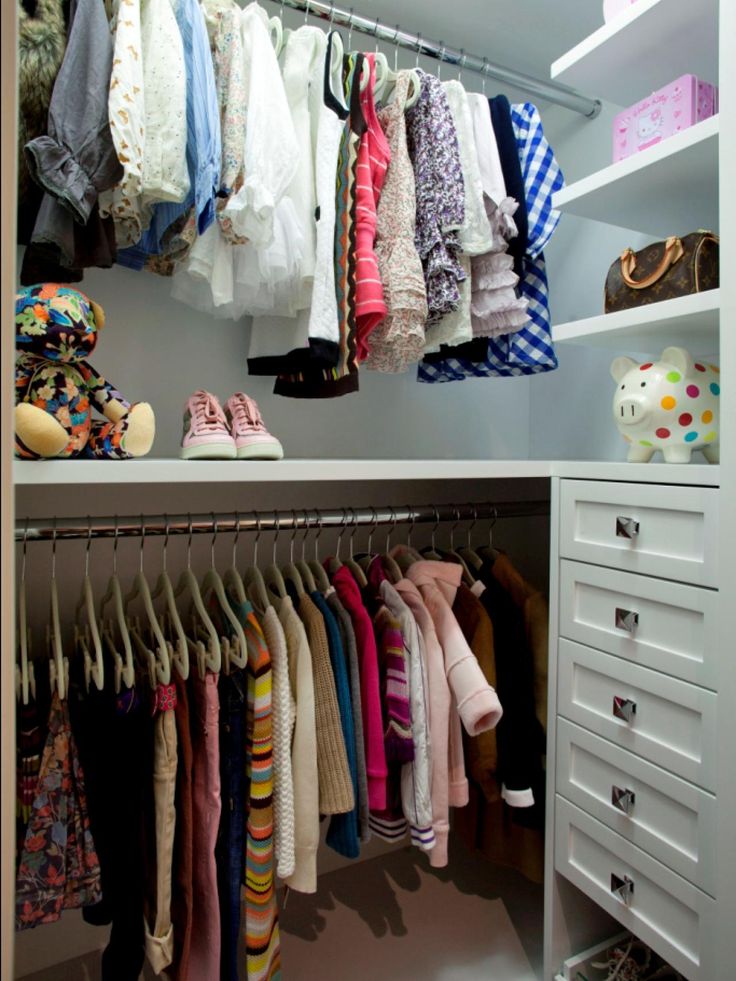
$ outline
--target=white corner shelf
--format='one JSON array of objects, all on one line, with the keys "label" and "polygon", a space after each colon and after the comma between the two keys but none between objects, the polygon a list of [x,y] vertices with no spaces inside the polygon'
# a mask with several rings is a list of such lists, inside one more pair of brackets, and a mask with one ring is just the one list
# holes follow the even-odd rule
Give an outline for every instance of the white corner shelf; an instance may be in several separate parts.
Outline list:
[{"label": "white corner shelf", "polygon": [[554,62],[551,68],[552,79],[623,107],[631,105],[683,74],[693,73],[703,80],[718,84],[718,0],[638,0],[631,7],[600,28]]},{"label": "white corner shelf", "polygon": [[553,206],[563,212],[642,232],[659,238],[692,232],[697,229],[718,230],[718,176],[719,116],[714,116],[624,160],[615,163],[562,189],[554,195]]},{"label": "white corner shelf", "polygon": [[167,484],[225,485],[263,483],[348,482],[470,479],[475,480],[548,478],[555,476],[605,480],[629,480],[634,482],[718,485],[718,466],[699,465],[631,464],[621,461],[481,460],[353,460],[289,459],[277,462],[233,461],[184,461],[177,459],[146,458],[126,461],[61,460],[14,462],[14,484],[17,489],[79,485],[103,487]]},{"label": "white corner shelf", "polygon": [[553,338],[556,344],[582,344],[631,352],[652,354],[667,346],[676,345],[685,347],[698,357],[713,356],[719,349],[720,290],[716,289],[617,312],[587,318],[558,325],[553,328]]}]

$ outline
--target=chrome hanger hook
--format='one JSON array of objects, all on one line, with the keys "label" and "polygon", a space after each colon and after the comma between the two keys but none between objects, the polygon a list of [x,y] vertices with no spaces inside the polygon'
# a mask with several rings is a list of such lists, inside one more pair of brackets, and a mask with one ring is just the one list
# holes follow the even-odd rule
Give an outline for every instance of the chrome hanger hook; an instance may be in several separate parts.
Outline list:
[{"label": "chrome hanger hook", "polygon": [[493,530],[495,526],[498,519],[498,510],[497,506],[493,505],[493,510],[490,528],[489,529],[489,547],[493,549]]},{"label": "chrome hanger hook", "polygon": [[55,516],[53,520],[52,539],[52,558],[51,579],[55,581],[56,575],[56,554],[57,532],[57,519]]},{"label": "chrome hanger hook", "polygon": [[422,40],[422,35],[419,33],[417,33],[416,40],[416,53],[415,68],[419,69],[419,60],[421,52]]},{"label": "chrome hanger hook", "polygon": [[258,546],[261,535],[261,520],[259,512],[253,511],[254,519],[256,523],[256,534],[253,545],[253,560],[252,564],[254,568],[257,568],[258,550]]},{"label": "chrome hanger hook", "polygon": [[310,0],[306,0],[305,9],[305,13],[304,24],[306,25],[308,22],[308,18],[310,11]]},{"label": "chrome hanger hook", "polygon": [[393,506],[390,506],[391,524],[387,532],[386,541],[385,554],[388,554],[390,550],[390,541],[397,524],[397,519],[395,510]]},{"label": "chrome hanger hook", "polygon": [[273,545],[273,564],[276,565],[276,560],[277,544],[279,536],[280,528],[280,521],[279,512],[276,510],[274,510],[274,521],[276,526],[275,531]]},{"label": "chrome hanger hook", "polygon": [[322,512],[318,509],[316,509],[317,521],[317,533],[314,540],[314,561],[319,563],[318,550],[318,543],[322,533],[323,527],[323,521]]},{"label": "chrome hanger hook", "polygon": [[[377,510],[373,507],[370,508],[373,513],[373,523],[369,532],[368,539],[367,548],[367,552],[372,555],[372,542],[374,533],[378,526],[378,514]],[[357,520],[357,514],[356,517]]]},{"label": "chrome hanger hook", "polygon": [[442,66],[444,58],[444,54],[446,50],[446,47],[443,41],[440,41],[440,49],[438,55],[437,78],[441,80]]},{"label": "chrome hanger hook", "polygon": [[465,67],[467,61],[467,57],[463,48],[461,48],[460,53],[459,66],[458,79],[462,84],[463,71]]},{"label": "chrome hanger hook", "polygon": [[378,28],[379,30],[380,21],[378,16],[375,21],[375,24],[372,32],[375,39],[375,52],[378,53],[379,47]]},{"label": "chrome hanger hook", "polygon": [[398,72],[398,55],[400,44],[399,45],[400,26],[398,23],[396,26],[394,38],[394,73]]},{"label": "chrome hanger hook", "polygon": [[140,572],[143,573],[144,565],[143,566],[144,554],[145,532],[145,525],[144,516],[141,512],[140,519],[141,534],[140,555],[139,564]]},{"label": "chrome hanger hook", "polygon": [[193,532],[193,523],[191,513],[188,513],[188,531],[187,554],[187,568],[191,570],[191,548]]},{"label": "chrome hanger hook", "polygon": [[218,534],[218,523],[215,512],[210,512],[213,526],[213,532],[211,540],[211,566],[213,570],[215,567],[215,545]]},{"label": "chrome hanger hook", "polygon": [[292,529],[292,533],[290,537],[290,546],[289,551],[290,559],[290,563],[293,563],[294,559],[294,545],[298,527],[297,511],[291,508],[292,520],[293,524]]},{"label": "chrome hanger hook", "polygon": [[339,562],[342,539],[347,526],[346,520],[348,515],[348,510],[342,507],[342,521],[337,536],[335,552],[335,557]]},{"label": "chrome hanger hook", "polygon": [[407,534],[407,547],[411,549],[411,539],[415,526],[416,521],[415,512],[413,506],[409,505],[407,509],[409,512],[409,519],[410,523],[409,528]]},{"label": "chrome hanger hook", "polygon": [[351,506],[350,510],[351,514],[351,523],[352,529],[349,541],[349,554],[350,560],[353,560],[354,550],[353,552],[354,538],[357,531],[358,523],[358,519],[357,512]]},{"label": "chrome hanger hook", "polygon": [[466,536],[466,540],[467,548],[470,549],[471,547],[471,534],[477,523],[478,518],[477,507],[474,503],[472,506],[473,513],[473,517],[470,525],[467,530]]},{"label": "chrome hanger hook", "polygon": [[117,563],[118,541],[118,515],[114,516],[113,559],[113,575],[117,577]]},{"label": "chrome hanger hook", "polygon": [[352,50],[352,37],[353,29],[354,9],[352,6],[349,11],[348,22],[348,39],[347,50],[350,51]]},{"label": "chrome hanger hook", "polygon": [[334,8],[335,6],[333,1],[330,5],[329,26],[328,30],[332,32],[334,20]]},{"label": "chrome hanger hook", "polygon": [[28,536],[29,518],[26,517],[24,526],[24,530],[22,544],[22,553],[21,576],[21,583],[25,583],[26,573],[27,545]]},{"label": "chrome hanger hook", "polygon": [[235,511],[235,532],[232,550],[232,566],[235,570],[237,567],[237,550],[240,533],[240,517],[239,512]]},{"label": "chrome hanger hook", "polygon": [[484,57],[481,71],[482,75],[482,93],[484,97],[486,94],[486,84],[488,59]]},{"label": "chrome hanger hook", "polygon": [[455,515],[455,519],[450,529],[450,551],[455,551],[454,537],[454,533],[460,522],[460,509],[456,505],[452,505],[453,510]]},{"label": "chrome hanger hook", "polygon": [[306,541],[309,534],[311,523],[308,510],[303,508],[304,521],[305,523],[305,530],[301,545],[301,561],[304,562],[306,555]]},{"label": "chrome hanger hook", "polygon": [[435,520],[431,535],[431,546],[433,551],[436,551],[436,533],[440,523],[440,517],[438,508],[435,505],[433,508]]},{"label": "chrome hanger hook", "polygon": [[280,11],[279,15],[283,23],[284,13],[285,0],[281,0],[280,5]]},{"label": "chrome hanger hook", "polygon": [[87,514],[87,536],[85,548],[85,577],[89,576],[89,562],[90,550],[92,535],[92,530],[91,517]]},{"label": "chrome hanger hook", "polygon": [[169,538],[170,526],[168,515],[164,512],[164,542],[162,554],[162,564],[163,572],[166,573],[167,569],[167,559]]}]

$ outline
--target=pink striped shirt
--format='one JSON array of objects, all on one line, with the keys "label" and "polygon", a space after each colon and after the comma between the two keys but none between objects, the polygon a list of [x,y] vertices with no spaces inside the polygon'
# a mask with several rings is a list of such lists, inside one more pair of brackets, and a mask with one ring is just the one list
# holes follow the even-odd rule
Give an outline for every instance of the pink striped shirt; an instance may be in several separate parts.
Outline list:
[{"label": "pink striped shirt", "polygon": [[356,285],[355,298],[357,333],[357,357],[360,362],[368,355],[368,338],[371,331],[386,318],[387,310],[374,247],[376,235],[378,202],[390,160],[390,149],[377,117],[374,99],[375,75],[375,56],[371,53],[365,56],[365,61],[370,69],[370,80],[361,94],[361,109],[366,125],[358,151],[356,190]]}]

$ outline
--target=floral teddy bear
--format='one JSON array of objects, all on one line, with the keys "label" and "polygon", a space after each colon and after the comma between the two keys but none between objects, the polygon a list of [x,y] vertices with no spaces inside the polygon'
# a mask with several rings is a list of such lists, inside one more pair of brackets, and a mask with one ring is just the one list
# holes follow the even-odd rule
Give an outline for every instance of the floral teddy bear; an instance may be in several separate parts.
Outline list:
[{"label": "floral teddy bear", "polygon": [[[16,297],[16,399],[15,415],[16,455],[25,459],[83,457],[101,459],[123,459],[142,456],[149,452],[155,435],[155,420],[151,405],[143,402],[131,405],[85,359],[93,352],[105,320],[103,309],[78,290],[64,284],[44,283],[20,289]],[[105,421],[92,419],[92,406],[105,417]]]}]

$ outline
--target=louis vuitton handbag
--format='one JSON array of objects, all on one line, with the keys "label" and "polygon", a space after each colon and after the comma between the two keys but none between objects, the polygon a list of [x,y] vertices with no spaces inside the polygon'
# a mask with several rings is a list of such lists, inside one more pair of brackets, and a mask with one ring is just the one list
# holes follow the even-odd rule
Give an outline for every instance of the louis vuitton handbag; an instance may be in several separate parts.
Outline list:
[{"label": "louis vuitton handbag", "polygon": [[605,285],[605,312],[609,313],[717,288],[719,284],[719,241],[717,236],[708,231],[697,231],[681,238],[673,237],[652,244],[637,252],[629,248],[610,266]]}]

